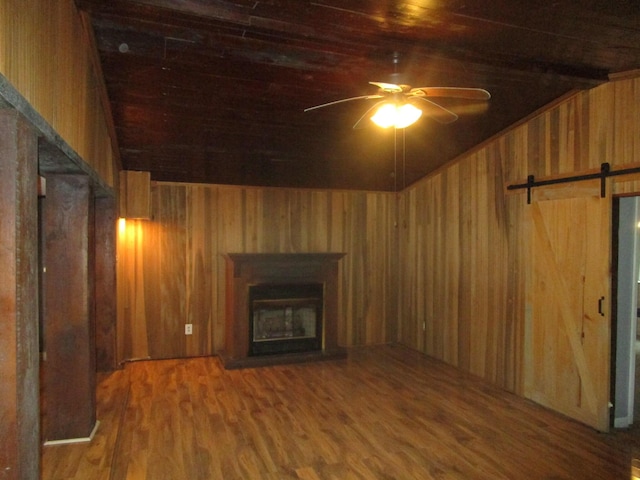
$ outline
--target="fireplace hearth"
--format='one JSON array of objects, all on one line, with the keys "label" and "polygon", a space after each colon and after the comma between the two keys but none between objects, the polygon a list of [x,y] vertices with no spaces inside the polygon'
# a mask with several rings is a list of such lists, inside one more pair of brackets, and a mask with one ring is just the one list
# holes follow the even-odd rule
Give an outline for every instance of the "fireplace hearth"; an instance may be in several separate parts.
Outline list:
[{"label": "fireplace hearth", "polygon": [[226,369],[307,361],[346,358],[346,350],[337,345],[338,285],[339,261],[345,254],[337,253],[311,253],[307,254],[226,254],[226,327],[225,350],[219,354]]}]

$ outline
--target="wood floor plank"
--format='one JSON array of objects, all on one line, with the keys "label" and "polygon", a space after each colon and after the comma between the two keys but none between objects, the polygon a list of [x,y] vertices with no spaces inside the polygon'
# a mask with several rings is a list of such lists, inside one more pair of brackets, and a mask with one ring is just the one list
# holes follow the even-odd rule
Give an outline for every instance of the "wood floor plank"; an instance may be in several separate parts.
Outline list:
[{"label": "wood floor plank", "polygon": [[266,480],[473,479],[629,479],[632,458],[640,458],[640,428],[603,434],[405,347],[387,345],[350,349],[346,360],[225,371],[216,357],[132,362],[120,371],[99,377],[97,397],[100,427],[92,443],[44,447],[42,455],[42,480],[157,480],[262,479]]}]

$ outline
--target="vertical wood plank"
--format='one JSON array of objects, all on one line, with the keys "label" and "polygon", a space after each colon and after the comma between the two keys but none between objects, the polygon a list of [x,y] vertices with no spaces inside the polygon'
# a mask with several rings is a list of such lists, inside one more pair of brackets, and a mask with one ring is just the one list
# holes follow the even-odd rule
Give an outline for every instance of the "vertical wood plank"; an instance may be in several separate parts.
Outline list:
[{"label": "vertical wood plank", "polygon": [[47,195],[44,208],[45,262],[46,270],[44,289],[44,335],[46,360],[43,364],[43,401],[45,412],[43,429],[46,440],[57,440],[89,437],[95,425],[95,357],[94,268],[94,219],[92,195],[88,177],[76,175],[52,175],[47,178]]},{"label": "vertical wood plank", "polygon": [[40,478],[40,466],[38,456],[40,437],[39,409],[38,283],[37,140],[36,134],[25,125],[14,111],[0,109],[0,216],[2,226],[0,230],[0,334],[0,399],[0,468],[3,478],[33,480]]},{"label": "vertical wood plank", "polygon": [[150,191],[151,187],[150,180],[150,173],[143,171],[126,171],[124,170],[120,172],[120,181],[119,185],[120,189],[120,216],[131,219],[149,219],[151,215],[151,206]]},{"label": "vertical wood plank", "polygon": [[102,197],[95,200],[95,310],[96,336],[96,370],[103,372],[111,371],[117,368],[117,354],[116,347],[117,325],[116,257],[116,238],[117,210],[115,198],[111,197]]}]

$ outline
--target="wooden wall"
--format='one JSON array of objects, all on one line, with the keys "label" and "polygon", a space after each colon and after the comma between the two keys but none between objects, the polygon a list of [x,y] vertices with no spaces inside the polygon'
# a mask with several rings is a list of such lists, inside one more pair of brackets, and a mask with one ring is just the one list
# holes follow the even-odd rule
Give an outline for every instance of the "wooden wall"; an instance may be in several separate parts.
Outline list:
[{"label": "wooden wall", "polygon": [[[506,185],[524,182],[530,173],[539,178],[597,170],[602,162],[609,162],[613,169],[640,164],[640,79],[620,80],[571,97],[467,155],[440,172],[406,189],[402,194],[249,188],[161,183],[152,186],[152,221],[129,221],[119,236],[118,360],[213,354],[223,347],[224,329],[223,252],[347,252],[341,268],[340,344],[348,346],[398,341],[511,390],[522,394],[524,323],[526,305],[525,276],[528,269],[525,193],[506,192]],[[616,194],[640,193],[640,181],[618,176],[612,182]],[[194,323],[194,336],[184,336],[184,323]]]},{"label": "wooden wall", "polygon": [[114,164],[114,155],[109,134],[107,119],[101,100],[100,80],[95,73],[82,20],[73,0],[0,0],[0,72],[27,101],[53,128],[102,178],[110,186],[117,185],[117,168]]},{"label": "wooden wall", "polygon": [[[577,174],[599,169],[602,162],[609,162],[613,169],[640,165],[640,78],[617,81],[577,94],[465,156],[439,173],[421,181],[404,192],[400,207],[401,288],[399,330],[401,342],[515,392],[522,392],[524,323],[526,305],[525,274],[531,267],[526,252],[528,241],[525,217],[526,198],[524,193],[506,193],[506,185],[526,182],[527,175],[532,174],[539,178],[558,175]],[[630,177],[614,177],[613,190],[616,194],[640,193],[640,182]]]},{"label": "wooden wall", "polygon": [[[339,341],[341,345],[377,344],[396,339],[395,295],[397,291],[396,204],[395,194],[381,193],[299,190],[157,183],[152,186],[152,220],[129,220],[120,228],[118,242],[118,347],[120,361],[137,358],[163,358],[214,354],[224,346],[224,262],[222,254],[233,252],[253,253],[346,252],[340,268],[340,297]],[[193,323],[193,336],[184,336],[184,323]]]}]

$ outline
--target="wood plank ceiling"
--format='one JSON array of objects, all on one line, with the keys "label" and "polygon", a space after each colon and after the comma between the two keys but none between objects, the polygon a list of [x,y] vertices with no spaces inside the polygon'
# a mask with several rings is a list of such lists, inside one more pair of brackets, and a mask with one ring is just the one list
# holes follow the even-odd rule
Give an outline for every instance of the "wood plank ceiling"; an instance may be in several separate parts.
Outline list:
[{"label": "wood plank ceiling", "polygon": [[[233,184],[394,191],[412,183],[476,145],[574,89],[588,89],[608,80],[611,74],[640,69],[640,5],[634,0],[384,0],[135,0],[75,0],[79,8],[87,13],[94,33],[124,169],[150,171],[153,180]],[[440,98],[438,102],[459,114],[457,122],[443,125],[427,117],[405,130],[383,130],[377,127],[351,128],[375,100],[358,100],[304,113],[304,108],[344,98],[377,93],[369,81],[405,83],[415,86],[481,87],[493,94],[486,105]]]}]

